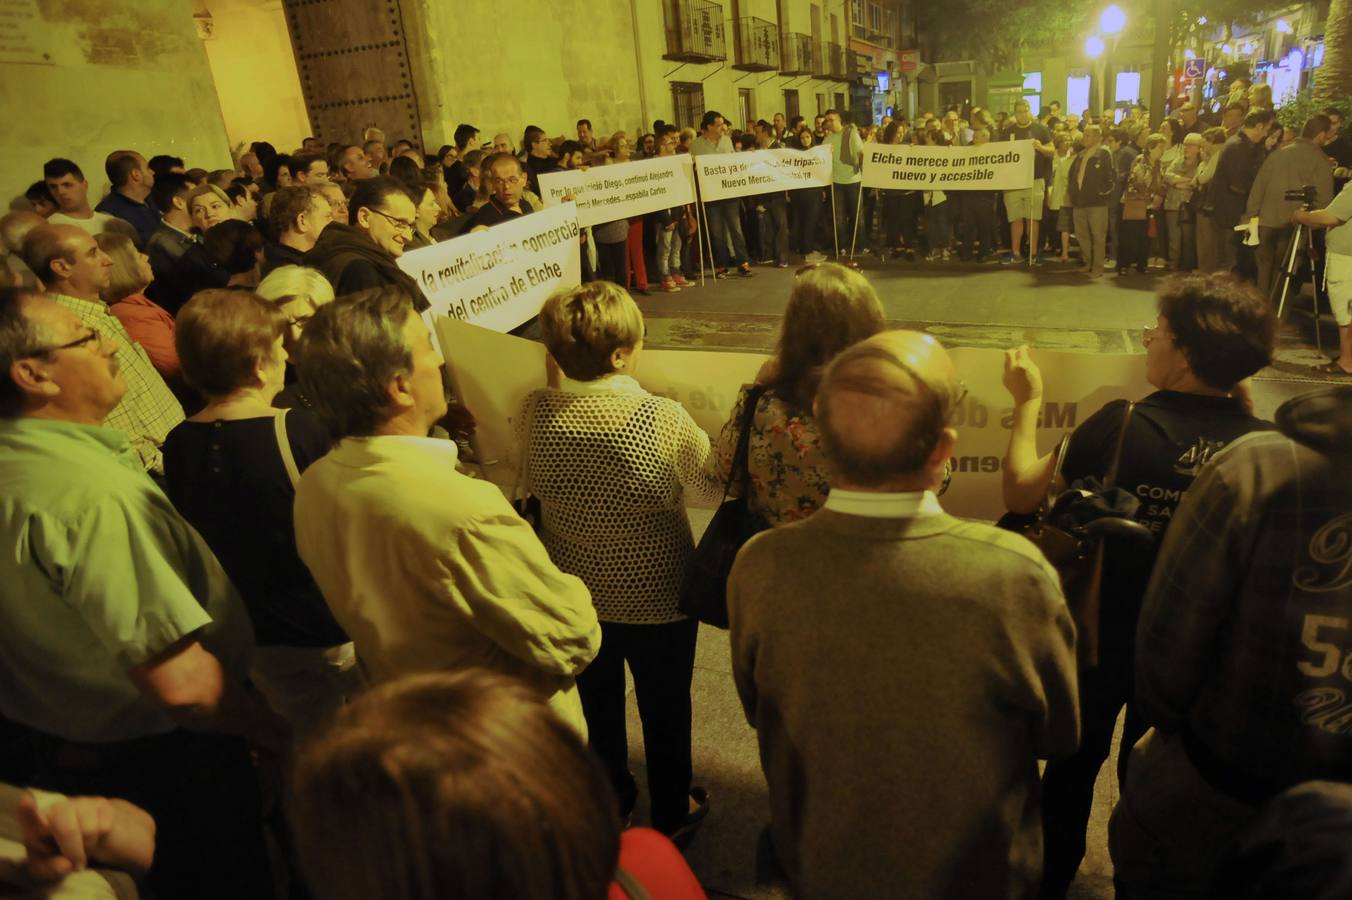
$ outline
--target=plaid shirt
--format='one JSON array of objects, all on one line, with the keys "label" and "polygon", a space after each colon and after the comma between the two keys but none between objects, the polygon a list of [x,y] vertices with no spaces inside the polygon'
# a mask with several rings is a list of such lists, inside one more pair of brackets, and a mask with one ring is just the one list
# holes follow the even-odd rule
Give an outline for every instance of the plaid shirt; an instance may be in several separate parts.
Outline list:
[{"label": "plaid shirt", "polygon": [[83,323],[117,345],[116,357],[127,386],[125,396],[104,421],[105,426],[119,429],[126,433],[146,469],[158,473],[163,473],[162,444],[169,431],[185,418],[180,404],[150,361],[144,349],[131,339],[122,323],[110,312],[106,304],[53,293],[49,297],[78,316]]},{"label": "plaid shirt", "polygon": [[1182,732],[1238,777],[1271,790],[1312,779],[1352,780],[1352,460],[1347,454],[1326,455],[1276,432],[1253,433],[1234,442],[1202,471],[1184,498],[1167,533],[1145,600],[1137,635],[1136,695],[1145,720],[1167,732]]}]

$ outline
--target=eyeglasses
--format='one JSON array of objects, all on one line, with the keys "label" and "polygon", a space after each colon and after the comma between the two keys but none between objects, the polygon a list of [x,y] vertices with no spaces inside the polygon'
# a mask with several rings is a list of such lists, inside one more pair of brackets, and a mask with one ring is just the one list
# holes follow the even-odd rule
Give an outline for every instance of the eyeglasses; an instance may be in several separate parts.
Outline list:
[{"label": "eyeglasses", "polygon": [[387,220],[398,229],[409,232],[414,230],[416,223],[412,221],[404,220],[374,208],[366,207],[368,211],[379,215]]},{"label": "eyeglasses", "polygon": [[64,344],[36,349],[22,357],[29,358],[48,355],[63,350],[72,349],[92,343],[98,343],[101,339],[101,334],[91,329],[81,337]]},{"label": "eyeglasses", "polygon": [[491,176],[489,180],[493,186],[515,186],[523,183],[524,179],[519,175],[513,175],[506,178],[495,176]]},{"label": "eyeglasses", "polygon": [[1172,337],[1160,327],[1156,325],[1145,325],[1143,329],[1142,345],[1148,348],[1157,338],[1162,337],[1168,339]]}]

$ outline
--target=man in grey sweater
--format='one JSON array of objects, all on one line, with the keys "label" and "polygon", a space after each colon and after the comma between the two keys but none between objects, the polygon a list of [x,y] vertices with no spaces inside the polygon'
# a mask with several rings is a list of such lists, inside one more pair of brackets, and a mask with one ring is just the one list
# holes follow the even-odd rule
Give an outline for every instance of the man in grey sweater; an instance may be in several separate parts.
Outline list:
[{"label": "man in grey sweater", "polygon": [[799,897],[1016,898],[1037,893],[1042,856],[1037,760],[1072,753],[1080,739],[1073,628],[1055,573],[1034,546],[1018,535],[944,514],[933,492],[955,447],[956,433],[948,424],[964,393],[950,358],[930,336],[898,330],[876,336],[842,353],[828,370],[817,396],[816,416],[835,475],[825,507],[809,519],[760,534],[745,546],[732,569],[728,592],[734,677],[748,720],[758,731],[762,764],[770,788],[773,849]]}]

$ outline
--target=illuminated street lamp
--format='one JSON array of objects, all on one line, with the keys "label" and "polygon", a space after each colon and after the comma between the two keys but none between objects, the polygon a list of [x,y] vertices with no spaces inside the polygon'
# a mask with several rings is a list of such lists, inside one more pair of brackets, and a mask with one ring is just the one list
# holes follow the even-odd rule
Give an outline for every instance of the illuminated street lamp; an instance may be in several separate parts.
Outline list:
[{"label": "illuminated street lamp", "polygon": [[1102,56],[1105,50],[1105,44],[1101,37],[1097,35],[1092,35],[1085,41],[1084,48],[1085,55],[1091,59],[1096,59]]},{"label": "illuminated street lamp", "polygon": [[1126,21],[1126,14],[1120,6],[1114,4],[1107,7],[1100,16],[1100,29],[1105,35],[1114,36],[1119,34],[1125,29]]}]

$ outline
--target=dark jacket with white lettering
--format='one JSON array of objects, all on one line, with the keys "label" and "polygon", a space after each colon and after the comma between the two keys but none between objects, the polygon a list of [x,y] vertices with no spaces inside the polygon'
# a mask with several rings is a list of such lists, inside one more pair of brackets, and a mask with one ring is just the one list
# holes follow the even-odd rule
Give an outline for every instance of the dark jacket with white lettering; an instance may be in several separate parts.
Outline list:
[{"label": "dark jacket with white lettering", "polygon": [[[1087,162],[1085,152],[1078,153],[1072,162],[1069,173],[1069,197],[1072,208],[1106,207],[1113,200],[1116,181],[1115,169],[1112,155],[1106,146],[1100,144],[1089,154]],[[1086,166],[1082,185],[1080,173],[1081,168]]]},{"label": "dark jacket with white lettering", "polygon": [[1283,788],[1312,779],[1352,781],[1352,387],[1339,385],[1299,396],[1281,406],[1274,417],[1280,431],[1252,433],[1235,441],[1202,470],[1180,505],[1161,552],[1143,606],[1137,640],[1136,696],[1143,716],[1162,730],[1183,734],[1190,759],[1208,781],[1223,790],[1258,801]]}]

